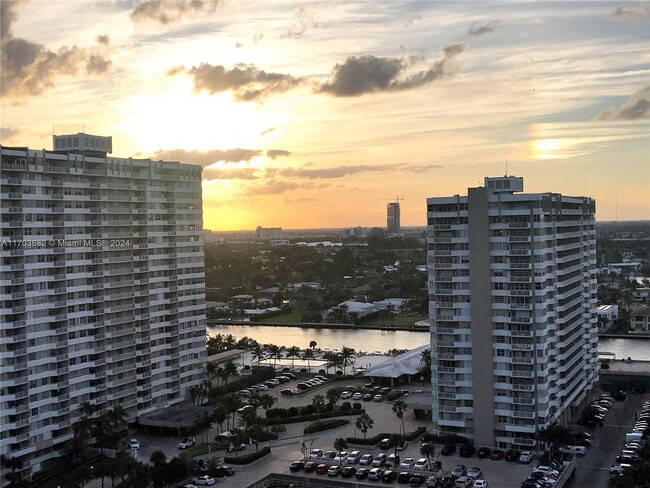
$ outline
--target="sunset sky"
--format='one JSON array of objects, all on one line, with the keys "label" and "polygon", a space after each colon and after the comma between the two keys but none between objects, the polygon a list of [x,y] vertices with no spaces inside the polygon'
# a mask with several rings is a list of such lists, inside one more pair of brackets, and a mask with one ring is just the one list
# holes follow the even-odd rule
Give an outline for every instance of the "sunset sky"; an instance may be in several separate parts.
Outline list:
[{"label": "sunset sky", "polygon": [[597,220],[650,219],[650,10],[647,2],[371,1],[249,1],[245,0],[39,1],[2,1],[1,133],[2,145],[52,149],[51,135],[81,132],[113,136],[113,156],[164,159],[203,165],[204,228],[216,230],[251,229],[257,227],[309,228],[386,225],[386,204],[400,195],[403,226],[426,225],[426,197],[466,194],[467,188],[481,185],[484,176],[499,176],[507,173],[524,177],[525,191],[593,196],[597,201]]}]

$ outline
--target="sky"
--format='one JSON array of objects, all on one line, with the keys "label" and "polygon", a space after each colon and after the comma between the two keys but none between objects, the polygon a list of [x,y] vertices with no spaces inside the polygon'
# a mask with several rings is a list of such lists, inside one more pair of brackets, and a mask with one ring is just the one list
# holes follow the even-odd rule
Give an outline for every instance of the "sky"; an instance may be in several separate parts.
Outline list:
[{"label": "sky", "polygon": [[253,229],[257,227],[314,228],[386,226],[386,204],[400,198],[402,226],[426,226],[426,198],[467,193],[467,187],[482,186],[484,176],[522,175],[526,192],[551,192],[596,198],[597,220],[650,220],[650,10],[648,2],[436,1],[254,1],[250,0],[24,1],[1,0],[1,144],[52,150],[52,134],[86,133],[113,136],[113,156],[163,159],[202,165],[204,228],[215,230]]}]

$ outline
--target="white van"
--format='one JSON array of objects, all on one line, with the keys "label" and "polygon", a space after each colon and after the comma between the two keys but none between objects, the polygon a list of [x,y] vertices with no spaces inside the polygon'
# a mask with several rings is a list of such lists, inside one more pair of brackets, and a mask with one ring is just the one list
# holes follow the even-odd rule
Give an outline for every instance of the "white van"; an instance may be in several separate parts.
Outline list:
[{"label": "white van", "polygon": [[561,448],[560,447],[559,451],[566,454],[572,454],[580,456],[584,456],[586,453],[586,447],[582,446],[565,446]]}]

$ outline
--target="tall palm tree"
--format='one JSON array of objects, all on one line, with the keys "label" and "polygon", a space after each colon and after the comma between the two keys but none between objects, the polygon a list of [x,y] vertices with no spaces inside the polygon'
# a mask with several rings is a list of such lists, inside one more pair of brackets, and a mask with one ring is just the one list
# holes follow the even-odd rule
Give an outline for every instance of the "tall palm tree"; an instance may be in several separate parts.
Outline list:
[{"label": "tall palm tree", "polygon": [[340,352],[340,355],[344,370],[344,376],[346,373],[346,369],[347,365],[353,365],[356,358],[355,350],[346,346],[343,346]]},{"label": "tall palm tree", "polygon": [[309,344],[309,348],[311,348],[312,352],[317,346],[317,342],[315,340],[311,340]]},{"label": "tall palm tree", "polygon": [[107,417],[113,428],[116,433],[120,433],[126,429],[127,425],[128,415],[121,405],[116,405],[107,412]]},{"label": "tall palm tree", "polygon": [[404,421],[403,416],[404,418],[404,413],[407,408],[407,407],[406,403],[402,400],[397,400],[393,402],[392,409],[392,410],[401,421],[402,429],[402,434],[406,433],[405,432]]},{"label": "tall palm tree", "polygon": [[335,352],[331,351],[327,351],[322,354],[322,358],[326,361],[325,366],[327,371],[329,371],[329,368],[332,367],[336,368],[336,365],[337,355]]},{"label": "tall palm tree", "polygon": [[85,451],[89,440],[93,437],[94,429],[94,420],[85,415],[84,415],[73,425],[74,437],[74,441],[79,447],[83,461],[85,461]]},{"label": "tall palm tree", "polygon": [[432,349],[428,348],[422,351],[420,361],[422,365],[423,363],[424,369],[424,378],[429,379],[431,375],[431,367],[432,363],[431,354],[431,350]]},{"label": "tall palm tree", "polygon": [[292,364],[292,370],[296,369],[295,368],[295,360],[296,356],[300,357],[301,349],[297,346],[291,346],[287,351],[287,356],[291,356]]},{"label": "tall palm tree", "polygon": [[282,357],[281,352],[283,348],[284,347],[273,344],[268,344],[266,348],[269,353],[269,357],[273,359],[274,359],[274,369],[277,365],[277,359],[278,359]]},{"label": "tall palm tree", "polygon": [[374,427],[374,421],[370,415],[364,412],[357,417],[355,424],[355,428],[359,429],[363,434],[365,440],[368,431]]},{"label": "tall palm tree", "polygon": [[256,344],[251,351],[251,361],[257,361],[257,364],[259,367],[261,360],[266,359],[264,351],[264,349],[261,344]]},{"label": "tall palm tree", "polygon": [[319,416],[319,420],[321,419],[321,415],[325,409],[326,403],[325,397],[323,396],[324,395],[316,394],[312,400],[312,405],[315,409],[317,412]]},{"label": "tall palm tree", "polygon": [[308,365],[308,371],[311,372],[310,364],[310,360],[314,358],[314,353],[313,349],[306,349],[303,353],[302,358],[307,361]]},{"label": "tall palm tree", "polygon": [[238,374],[238,370],[236,365],[232,360],[228,360],[224,366],[223,371],[224,383],[227,383],[228,378],[231,376],[235,376]]},{"label": "tall palm tree", "polygon": [[569,444],[574,438],[574,437],[569,428],[555,422],[545,429],[540,430],[537,435],[537,438],[544,443],[550,445],[549,454],[552,459],[554,447],[560,447]]},{"label": "tall palm tree", "polygon": [[206,365],[207,377],[208,381],[211,385],[211,381],[216,375],[218,367],[216,362],[208,361]]},{"label": "tall palm tree", "polygon": [[340,464],[342,464],[342,460],[340,455],[342,451],[348,448],[348,444],[345,438],[343,437],[338,437],[337,439],[336,437],[334,444],[334,449],[338,451],[339,455]]},{"label": "tall palm tree", "polygon": [[229,417],[229,414],[222,406],[215,408],[215,409],[211,417],[212,424],[211,425],[212,429],[216,425],[217,434],[222,430],[223,424]]}]

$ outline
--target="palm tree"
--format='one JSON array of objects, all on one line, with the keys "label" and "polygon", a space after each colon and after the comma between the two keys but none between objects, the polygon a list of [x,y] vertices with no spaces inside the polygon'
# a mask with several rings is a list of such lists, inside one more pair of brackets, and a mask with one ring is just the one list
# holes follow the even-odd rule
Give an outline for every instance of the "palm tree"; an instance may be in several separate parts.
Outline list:
[{"label": "palm tree", "polygon": [[264,349],[260,344],[256,344],[251,351],[251,361],[256,360],[259,367],[261,360],[266,359],[265,355],[264,354]]},{"label": "palm tree", "polygon": [[268,431],[268,411],[273,405],[275,401],[274,397],[268,394],[264,394],[260,396],[259,402],[259,406],[265,410],[266,426]]},{"label": "palm tree", "polygon": [[[229,418],[229,415],[222,406],[215,408],[215,409],[211,417],[212,422],[217,425],[217,433],[219,433],[222,428],[224,422]],[[213,425],[210,426],[213,427]]]},{"label": "palm tree", "polygon": [[346,346],[343,346],[340,353],[340,357],[344,370],[344,376],[346,373],[346,369],[347,365],[354,364],[354,360],[356,357],[354,349]]},{"label": "palm tree", "polygon": [[117,405],[110,409],[106,414],[115,432],[116,433],[120,433],[126,429],[128,416],[126,412],[121,405]]},{"label": "palm tree", "polygon": [[342,464],[342,460],[340,455],[342,451],[348,448],[347,440],[343,437],[339,437],[337,438],[336,438],[334,443],[334,447],[339,453],[339,463]]},{"label": "palm tree", "polygon": [[554,448],[566,445],[573,441],[574,437],[570,430],[564,426],[555,422],[545,429],[541,429],[538,433],[537,436],[540,441],[546,444],[550,445],[549,453],[551,458],[553,457],[553,452]]},{"label": "palm tree", "polygon": [[355,424],[355,428],[359,429],[363,434],[366,440],[366,435],[368,431],[374,427],[374,421],[369,414],[364,412],[357,417]]},{"label": "palm tree", "polygon": [[307,361],[308,365],[308,371],[311,372],[310,365],[310,359],[314,359],[314,353],[313,349],[306,349],[303,353],[302,358]]},{"label": "palm tree", "polygon": [[224,384],[227,383],[228,378],[231,376],[235,376],[238,374],[238,370],[236,365],[235,364],[232,360],[228,360],[224,366],[222,372],[222,377],[224,380]]},{"label": "palm tree", "polygon": [[311,348],[312,352],[317,346],[317,342],[315,340],[311,340],[309,344],[309,348]]},{"label": "palm tree", "polygon": [[206,368],[208,381],[211,385],[211,381],[216,375],[218,367],[216,363],[214,362],[208,361],[206,365]]},{"label": "palm tree", "polygon": [[299,347],[295,346],[291,346],[288,350],[287,352],[287,356],[291,356],[292,362],[292,370],[294,370],[295,360],[296,356],[300,357],[301,350]]},{"label": "palm tree", "polygon": [[429,462],[430,466],[431,464],[431,459],[434,455],[435,449],[433,444],[429,442],[426,442],[421,445],[420,450],[421,455],[426,457]]},{"label": "palm tree", "polygon": [[266,349],[269,353],[269,358],[275,359],[274,360],[274,369],[277,365],[277,359],[281,358],[282,357],[281,352],[283,348],[280,346],[273,344],[267,344]]},{"label": "palm tree", "polygon": [[392,410],[401,421],[402,427],[402,434],[405,434],[404,422],[403,415],[404,417],[404,412],[407,408],[407,407],[406,403],[402,400],[397,400],[393,402],[392,409]]},{"label": "palm tree", "polygon": [[402,442],[402,436],[399,434],[392,434],[388,437],[388,441],[389,447],[394,448],[394,454],[397,455],[397,448]]},{"label": "palm tree", "polygon": [[23,462],[18,458],[14,458],[1,455],[0,458],[0,464],[3,469],[8,469],[11,471],[5,475],[5,478],[11,482],[8,486],[18,486],[22,479],[22,475],[19,471],[23,468]]},{"label": "palm tree", "polygon": [[321,415],[324,410],[325,410],[326,402],[325,397],[322,395],[318,394],[316,395],[315,395],[312,401],[312,405],[315,409],[317,412],[319,416],[319,420],[321,419]]},{"label": "palm tree", "polygon": [[151,455],[149,460],[151,464],[153,464],[155,468],[159,468],[167,462],[167,457],[163,451],[161,450],[155,450]]},{"label": "palm tree", "polygon": [[74,441],[81,453],[82,459],[85,462],[85,451],[88,441],[93,437],[95,421],[84,414],[73,426],[74,436]]},{"label": "palm tree", "polygon": [[327,399],[329,404],[333,405],[339,399],[342,390],[339,388],[329,388],[326,393],[326,397]]},{"label": "palm tree", "polygon": [[337,360],[337,353],[336,353],[332,351],[326,351],[326,352],[322,354],[322,358],[326,361],[325,366],[327,371],[329,371],[329,368],[332,367],[336,368]]},{"label": "palm tree", "polygon": [[420,361],[422,365],[423,363],[424,369],[424,378],[429,379],[431,375],[431,367],[432,363],[431,354],[431,350],[432,349],[428,348],[422,351]]}]

